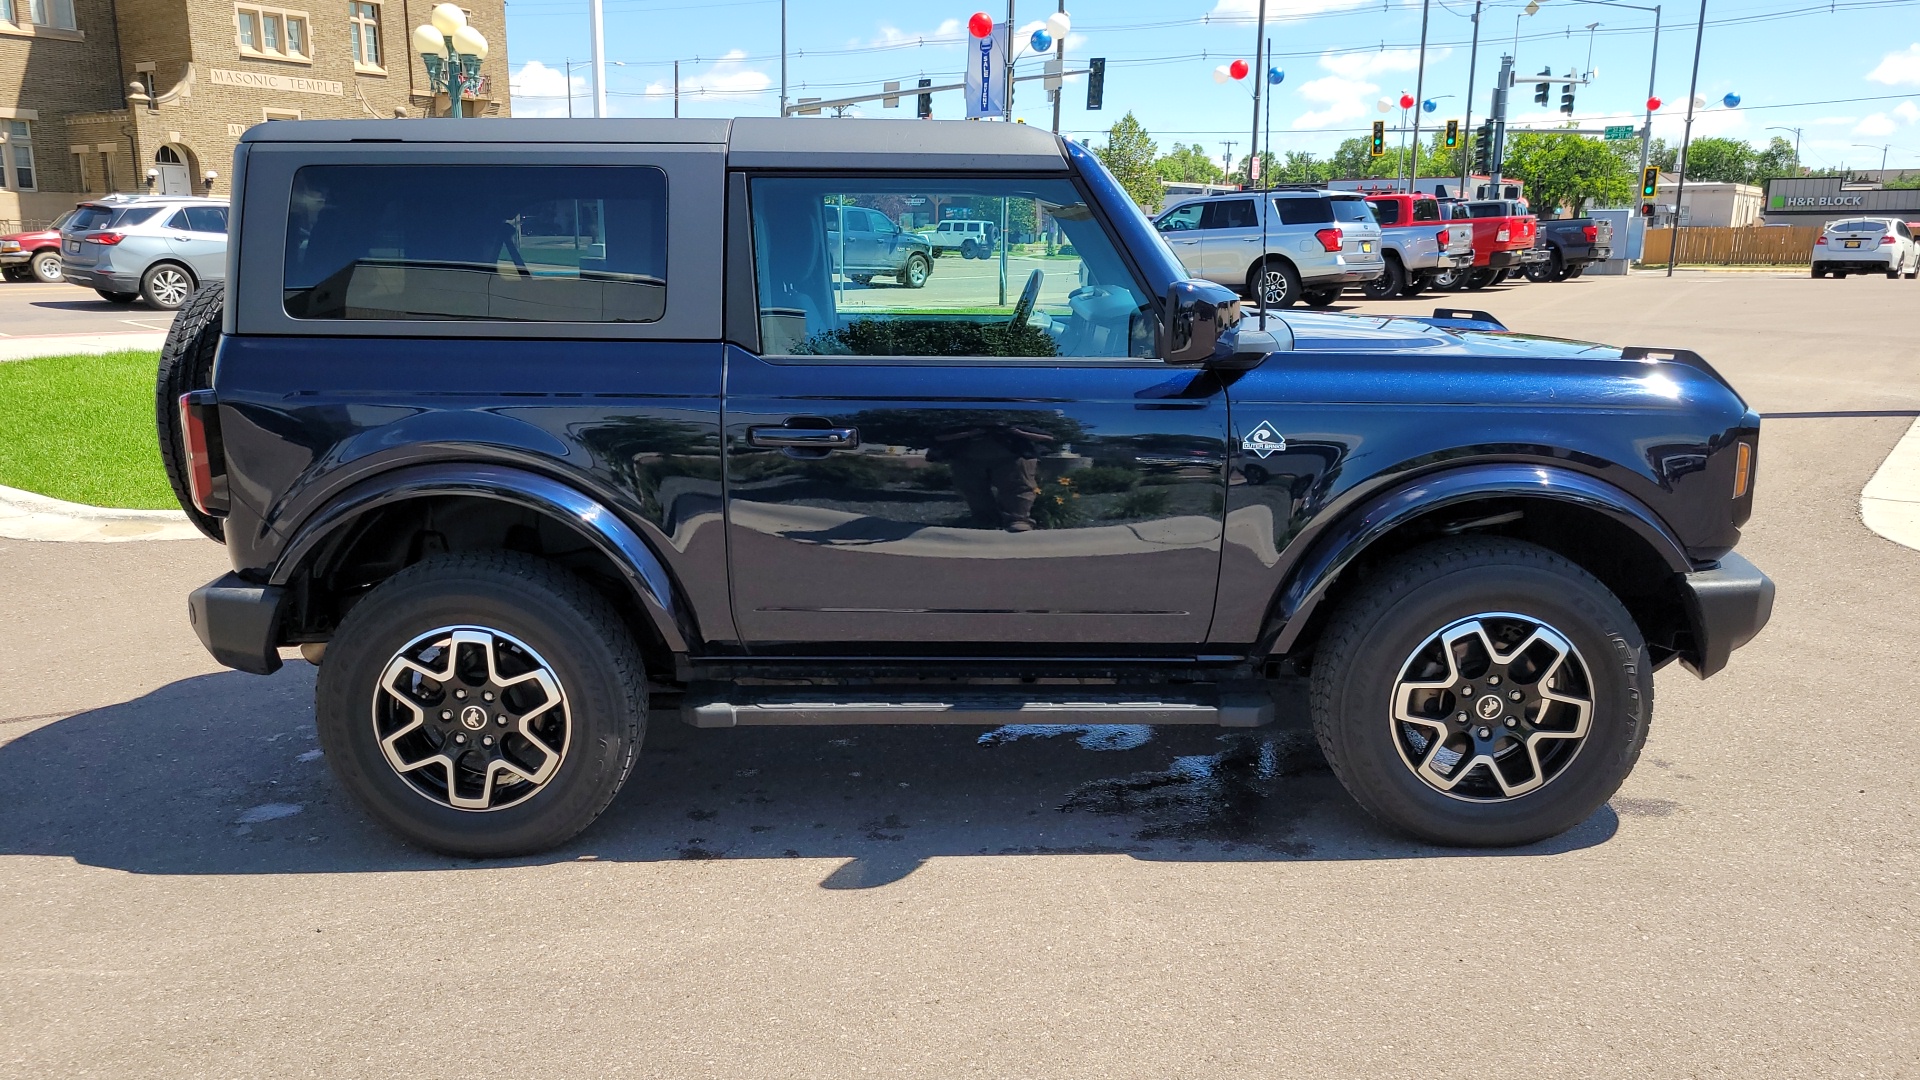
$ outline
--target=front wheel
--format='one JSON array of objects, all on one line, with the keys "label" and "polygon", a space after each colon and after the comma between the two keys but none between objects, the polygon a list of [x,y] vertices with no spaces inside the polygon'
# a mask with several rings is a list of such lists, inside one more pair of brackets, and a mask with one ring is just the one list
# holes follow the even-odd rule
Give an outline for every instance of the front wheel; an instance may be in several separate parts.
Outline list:
[{"label": "front wheel", "polygon": [[918,289],[924,287],[930,274],[930,261],[924,256],[919,254],[909,255],[903,270],[898,277],[899,282],[909,288]]},{"label": "front wheel", "polygon": [[56,252],[44,251],[35,255],[30,264],[33,278],[43,283],[59,283],[64,279],[60,256]]},{"label": "front wheel", "polygon": [[1283,259],[1267,259],[1256,266],[1249,276],[1248,292],[1260,307],[1277,308],[1290,307],[1301,298],[1302,288],[1297,271]]},{"label": "front wheel", "polygon": [[1368,299],[1381,300],[1402,295],[1408,284],[1408,275],[1396,258],[1389,257],[1384,260],[1384,268],[1381,275],[1362,284],[1361,290]]},{"label": "front wheel", "polygon": [[974,241],[970,239],[962,242],[960,253],[964,259],[974,259],[981,256],[979,254],[979,245]]},{"label": "front wheel", "polygon": [[542,559],[500,551],[433,556],[393,575],[354,606],[336,630],[318,675],[315,718],[322,748],[338,779],[375,819],[413,844],[472,858],[540,852],[564,842],[591,824],[608,807],[632,768],[645,728],[647,702],[640,655],[619,613],[583,580]]},{"label": "front wheel", "polygon": [[1449,845],[1502,846],[1545,840],[1586,820],[1617,791],[1634,764],[1647,736],[1653,688],[1649,650],[1630,615],[1606,587],[1573,562],[1533,544],[1497,537],[1462,537],[1417,548],[1387,565],[1339,607],[1316,652],[1311,699],[1316,735],[1333,770],[1356,800],[1375,817],[1416,837]]}]

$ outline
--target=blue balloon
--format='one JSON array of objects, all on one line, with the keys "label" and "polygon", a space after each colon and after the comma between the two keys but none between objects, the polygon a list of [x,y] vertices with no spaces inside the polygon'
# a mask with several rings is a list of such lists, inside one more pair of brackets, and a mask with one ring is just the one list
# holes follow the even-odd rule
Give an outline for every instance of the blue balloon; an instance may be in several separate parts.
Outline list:
[{"label": "blue balloon", "polygon": [[1736,108],[1740,103],[1742,98],[1738,95],[1733,93],[1727,93],[1722,100],[1726,108]]},{"label": "blue balloon", "polygon": [[1277,85],[1283,82],[1285,77],[1285,72],[1278,68],[1270,67],[1267,74],[1267,79],[1270,84]]},{"label": "blue balloon", "polygon": [[1428,113],[1434,113],[1437,109],[1437,102],[1429,98],[1422,103],[1422,110]]},{"label": "blue balloon", "polygon": [[1038,29],[1033,32],[1030,41],[1031,49],[1036,53],[1050,51],[1054,41],[1045,29]]}]

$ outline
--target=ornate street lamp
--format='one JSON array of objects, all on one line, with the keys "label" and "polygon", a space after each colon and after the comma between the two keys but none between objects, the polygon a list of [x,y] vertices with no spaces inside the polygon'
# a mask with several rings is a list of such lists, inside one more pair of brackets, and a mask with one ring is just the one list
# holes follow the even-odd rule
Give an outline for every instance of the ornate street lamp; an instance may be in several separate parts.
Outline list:
[{"label": "ornate street lamp", "polygon": [[487,54],[488,45],[484,35],[468,24],[464,12],[453,3],[441,3],[432,9],[430,23],[416,27],[412,33],[412,45],[421,56],[429,76],[430,92],[437,93],[444,90],[449,94],[451,118],[462,118],[462,96],[466,90],[477,86],[480,66]]}]

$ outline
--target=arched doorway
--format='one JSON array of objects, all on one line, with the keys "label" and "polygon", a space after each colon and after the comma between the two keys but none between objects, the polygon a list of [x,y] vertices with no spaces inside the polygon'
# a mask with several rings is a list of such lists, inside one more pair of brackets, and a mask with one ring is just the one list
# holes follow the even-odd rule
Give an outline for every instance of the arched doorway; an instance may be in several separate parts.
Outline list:
[{"label": "arched doorway", "polygon": [[192,180],[186,153],[181,149],[169,144],[160,146],[154,157],[157,174],[153,188],[154,193],[165,195],[192,195]]}]

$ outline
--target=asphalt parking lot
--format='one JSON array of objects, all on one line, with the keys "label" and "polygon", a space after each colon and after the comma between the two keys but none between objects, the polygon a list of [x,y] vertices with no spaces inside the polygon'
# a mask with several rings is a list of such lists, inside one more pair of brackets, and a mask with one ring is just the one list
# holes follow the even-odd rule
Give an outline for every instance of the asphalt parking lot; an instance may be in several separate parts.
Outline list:
[{"label": "asphalt parking lot", "polygon": [[1355,809],[1298,731],[1111,730],[1054,735],[904,728],[697,731],[657,718],[635,776],[604,819],[560,852],[502,864],[446,860],[401,847],[359,814],[331,782],[311,725],[312,668],[296,661],[266,679],[216,669],[185,624],[185,593],[227,568],[222,549],[205,541],[0,545],[0,1026],[0,1075],[930,1077],[1920,1077],[1919,831],[1920,556],[1860,524],[1859,491],[1920,412],[1919,282],[1689,273],[1603,278],[1340,308],[1424,314],[1439,305],[1487,309],[1517,331],[1700,350],[1765,414],[1755,513],[1740,549],[1779,582],[1773,624],[1708,683],[1672,666],[1658,675],[1652,735],[1637,770],[1608,808],[1554,842],[1501,852],[1435,849],[1388,834]]},{"label": "asphalt parking lot", "polygon": [[0,338],[48,335],[93,334],[166,330],[171,323],[172,313],[148,308],[144,303],[114,304],[99,297],[93,290],[65,283],[0,282]]}]

